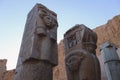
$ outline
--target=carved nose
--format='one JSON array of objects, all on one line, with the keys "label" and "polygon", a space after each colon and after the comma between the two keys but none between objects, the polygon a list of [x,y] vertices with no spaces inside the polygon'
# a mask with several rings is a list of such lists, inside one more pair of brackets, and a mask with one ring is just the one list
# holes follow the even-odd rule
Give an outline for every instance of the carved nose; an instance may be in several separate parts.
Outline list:
[{"label": "carved nose", "polygon": [[52,19],[49,17],[47,17],[47,20],[50,22],[52,22]]}]

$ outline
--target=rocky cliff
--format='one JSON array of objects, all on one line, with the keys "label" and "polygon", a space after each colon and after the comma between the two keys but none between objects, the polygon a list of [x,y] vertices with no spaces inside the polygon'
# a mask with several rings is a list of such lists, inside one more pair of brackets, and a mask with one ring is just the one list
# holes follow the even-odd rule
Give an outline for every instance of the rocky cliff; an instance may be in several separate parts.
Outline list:
[{"label": "rocky cliff", "polygon": [[14,78],[15,70],[9,70],[5,72],[4,75],[4,79],[2,80],[14,80]]},{"label": "rocky cliff", "polygon": [[7,59],[1,59],[0,62],[0,80],[14,80],[13,76],[14,77],[15,70],[8,70],[7,72],[6,67]]},{"label": "rocky cliff", "polygon": [[99,26],[93,30],[97,33],[98,37],[98,39],[97,46],[98,46],[97,51],[97,55],[100,55],[99,48],[100,45],[106,41],[109,41],[115,44],[116,45],[118,46],[116,47],[120,47],[120,41],[119,43],[120,37],[120,15],[114,17],[112,17],[114,18],[110,20],[105,24],[101,26]]}]

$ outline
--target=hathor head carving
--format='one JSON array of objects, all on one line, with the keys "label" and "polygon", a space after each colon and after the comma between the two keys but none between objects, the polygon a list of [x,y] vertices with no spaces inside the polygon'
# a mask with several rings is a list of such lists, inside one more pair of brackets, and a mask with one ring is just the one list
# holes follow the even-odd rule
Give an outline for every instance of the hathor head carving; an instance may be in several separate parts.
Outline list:
[{"label": "hathor head carving", "polygon": [[56,19],[56,15],[55,15],[51,13],[47,10],[46,9],[42,9],[40,10],[39,11],[39,17],[41,17],[46,27],[50,29],[56,26],[58,26],[57,20]]},{"label": "hathor head carving", "polygon": [[[79,48],[85,49],[89,51],[90,51],[90,52],[95,54],[95,49],[97,48],[96,44],[97,40],[97,36],[95,32],[85,26],[86,25],[80,24],[82,25],[76,25],[67,31],[64,36],[65,38],[65,40],[64,40],[66,44],[65,45],[65,46],[67,50],[65,51],[68,51],[72,49],[73,47],[73,49],[77,47],[78,49]],[[78,47],[76,46],[80,46]]]}]

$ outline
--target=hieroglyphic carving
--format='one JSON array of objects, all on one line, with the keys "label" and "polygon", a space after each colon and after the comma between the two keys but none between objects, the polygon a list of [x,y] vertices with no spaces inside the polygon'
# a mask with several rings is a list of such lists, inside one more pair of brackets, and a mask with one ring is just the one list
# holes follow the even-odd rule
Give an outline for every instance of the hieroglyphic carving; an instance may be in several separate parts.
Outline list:
[{"label": "hieroglyphic carving", "polygon": [[75,26],[66,32],[64,36],[65,52],[65,58],[66,68],[68,80],[101,80],[100,69],[99,62],[95,54],[96,54],[95,51],[96,47],[97,37],[96,33],[92,31],[92,30],[88,28],[84,25],[75,25]]},{"label": "hieroglyphic carving", "polygon": [[57,45],[57,29],[58,25],[57,21],[57,17],[56,13],[55,13],[47,8],[41,4],[36,4],[34,8],[32,9],[28,15],[27,21],[26,22],[25,29],[22,42],[20,51],[17,65],[16,69],[15,80],[48,80],[52,80],[52,75],[53,77],[52,71],[53,73],[53,67],[57,65],[58,63]]},{"label": "hieroglyphic carving", "polygon": [[74,34],[72,35],[71,36],[67,38],[69,44],[68,45],[69,49],[70,48],[76,45],[77,44],[76,39],[76,35]]}]

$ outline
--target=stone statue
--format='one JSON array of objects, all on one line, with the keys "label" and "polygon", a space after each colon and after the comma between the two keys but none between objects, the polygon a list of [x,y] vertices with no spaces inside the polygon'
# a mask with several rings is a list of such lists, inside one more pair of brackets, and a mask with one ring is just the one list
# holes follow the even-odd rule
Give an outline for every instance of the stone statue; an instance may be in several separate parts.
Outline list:
[{"label": "stone statue", "polygon": [[27,19],[25,27],[25,29],[23,37],[20,51],[18,59],[18,63],[17,64],[15,76],[14,80],[52,80],[53,72],[53,67],[57,65],[58,63],[57,45],[57,29],[58,25],[57,21],[57,17],[56,13],[55,13],[47,8],[41,4],[36,4],[33,8],[29,13]]},{"label": "stone statue", "polygon": [[65,52],[65,60],[67,75],[67,79],[70,80],[101,80],[100,66],[99,63],[97,56],[96,58],[96,53],[95,49],[97,48],[96,44],[97,40],[97,36],[95,32],[94,32],[90,29],[85,26],[86,25],[80,24],[82,25],[76,25],[72,28],[67,31],[64,35]]}]

